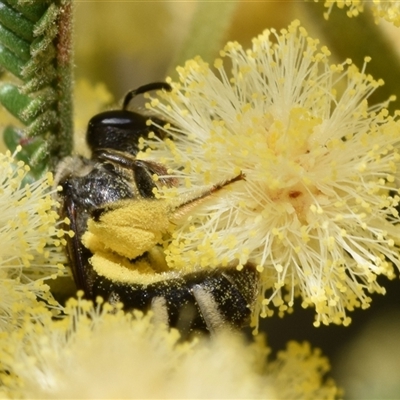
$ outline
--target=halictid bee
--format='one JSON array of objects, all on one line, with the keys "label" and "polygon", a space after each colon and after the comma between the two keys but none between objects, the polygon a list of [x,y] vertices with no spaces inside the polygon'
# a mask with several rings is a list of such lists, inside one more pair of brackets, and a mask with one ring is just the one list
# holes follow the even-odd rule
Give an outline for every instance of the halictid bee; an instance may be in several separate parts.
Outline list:
[{"label": "halictid bee", "polygon": [[[121,110],[106,111],[95,116],[89,121],[86,138],[92,154],[90,159],[79,156],[68,157],[60,164],[56,179],[62,187],[61,198],[61,214],[70,220],[70,228],[76,234],[71,238],[67,235],[67,252],[75,281],[78,288],[83,290],[87,298],[94,299],[99,296],[111,303],[122,302],[127,309],[153,310],[155,318],[187,333],[195,331],[214,331],[227,326],[241,327],[247,324],[256,295],[258,276],[254,267],[248,264],[239,272],[234,265],[188,273],[170,270],[167,265],[161,243],[174,219],[174,214],[184,214],[185,209],[195,210],[195,205],[230,183],[245,178],[240,176],[212,187],[190,199],[182,200],[180,204],[172,204],[154,197],[153,189],[165,185],[169,187],[177,185],[176,180],[167,176],[167,166],[154,162],[135,159],[139,149],[139,138],[146,138],[151,131],[163,141],[166,134],[156,126],[162,126],[166,122],[154,117],[127,110],[130,101],[136,96],[152,90],[172,90],[167,83],[153,83],[129,92],[126,96]],[[149,120],[156,124],[151,126],[145,122]],[[157,181],[153,179],[154,174],[160,177]]]}]

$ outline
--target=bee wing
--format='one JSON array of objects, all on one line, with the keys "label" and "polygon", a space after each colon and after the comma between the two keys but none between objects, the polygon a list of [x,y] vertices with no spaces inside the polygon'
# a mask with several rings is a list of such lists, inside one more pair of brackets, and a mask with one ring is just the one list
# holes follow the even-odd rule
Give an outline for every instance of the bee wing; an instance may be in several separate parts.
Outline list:
[{"label": "bee wing", "polygon": [[68,235],[66,235],[67,244],[66,248],[71,265],[70,266],[78,289],[82,289],[90,297],[93,290],[92,285],[94,274],[93,268],[88,260],[92,255],[92,253],[82,245],[81,238],[85,230],[86,223],[86,219],[82,219],[82,212],[77,206],[68,194],[64,198],[63,209],[63,213],[70,221],[69,229],[75,233],[72,238]]},{"label": "bee wing", "polygon": [[173,187],[178,185],[178,181],[175,177],[169,176],[167,168],[161,164],[150,160],[140,160],[143,164],[147,166],[148,170],[155,174],[159,176],[159,179],[162,185],[164,185],[168,187]]}]

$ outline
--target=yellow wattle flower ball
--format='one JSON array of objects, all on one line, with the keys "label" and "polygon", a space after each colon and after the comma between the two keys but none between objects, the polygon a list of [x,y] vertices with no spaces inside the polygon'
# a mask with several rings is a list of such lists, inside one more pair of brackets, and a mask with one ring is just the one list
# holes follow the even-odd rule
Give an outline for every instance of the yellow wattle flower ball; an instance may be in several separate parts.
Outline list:
[{"label": "yellow wattle flower ball", "polygon": [[[59,216],[56,210],[58,205],[54,197],[53,178],[50,172],[30,185],[22,183],[30,168],[22,162],[15,160],[15,155],[8,152],[0,155],[0,277],[0,331],[11,331],[18,327],[25,315],[32,315],[41,311],[46,313],[46,305],[55,311],[61,310],[61,306],[55,301],[50,292],[49,287],[45,282],[58,276],[67,275],[64,267],[65,257],[62,246],[65,245],[64,230],[59,228]],[[47,303],[42,303],[40,299]]]},{"label": "yellow wattle flower ball", "polygon": [[397,117],[388,116],[387,103],[370,106],[367,99],[384,82],[375,80],[365,72],[367,59],[361,71],[348,60],[340,64],[330,64],[330,51],[307,33],[296,20],[284,31],[268,30],[253,40],[252,48],[245,50],[236,42],[228,43],[221,54],[232,67],[230,75],[225,71],[223,60],[217,59],[213,69],[198,57],[178,69],[180,82],[170,82],[174,90],[150,101],[148,107],[167,122],[163,128],[170,140],[148,140],[150,148],[138,156],[168,165],[168,174],[179,181],[178,187],[164,189],[156,195],[166,199],[183,196],[202,188],[232,179],[242,173],[243,178],[227,186],[213,195],[177,226],[167,244],[166,257],[169,267],[189,271],[220,266],[253,264],[260,273],[259,298],[253,315],[253,325],[257,325],[258,316],[268,316],[277,308],[281,314],[292,309],[295,297],[301,296],[303,307],[313,306],[316,310],[316,325],[334,323],[348,325],[350,321],[347,311],[358,307],[367,308],[370,301],[369,292],[385,292],[375,279],[380,275],[394,277],[393,266],[400,268],[398,245],[400,240],[398,179],[400,138]]}]

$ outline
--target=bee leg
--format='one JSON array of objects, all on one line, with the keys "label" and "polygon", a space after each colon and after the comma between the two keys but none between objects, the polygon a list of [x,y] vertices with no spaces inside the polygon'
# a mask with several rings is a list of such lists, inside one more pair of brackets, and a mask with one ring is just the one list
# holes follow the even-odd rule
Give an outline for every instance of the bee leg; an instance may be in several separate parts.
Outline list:
[{"label": "bee leg", "polygon": [[154,297],[151,302],[151,310],[153,313],[153,321],[157,324],[161,324],[169,326],[169,316],[168,312],[167,303],[165,297],[159,296],[158,297]]},{"label": "bee leg", "polygon": [[213,294],[204,287],[200,285],[195,285],[192,290],[198,306],[200,308],[201,314],[206,324],[208,329],[211,333],[215,333],[225,327],[229,327],[229,325],[226,321],[221,313],[219,312],[218,305]]}]

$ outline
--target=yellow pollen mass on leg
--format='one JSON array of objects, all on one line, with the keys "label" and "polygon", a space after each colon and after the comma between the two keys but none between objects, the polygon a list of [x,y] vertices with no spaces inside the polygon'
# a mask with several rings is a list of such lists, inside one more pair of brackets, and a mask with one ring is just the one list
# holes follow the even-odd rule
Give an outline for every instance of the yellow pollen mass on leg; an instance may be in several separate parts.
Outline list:
[{"label": "yellow pollen mass on leg", "polygon": [[94,252],[99,248],[103,248],[114,252],[130,259],[136,258],[152,248],[162,240],[162,236],[169,229],[168,210],[166,202],[159,200],[136,200],[134,201],[124,201],[119,203],[111,210],[105,212],[100,217],[98,222],[92,219],[88,221],[88,232],[83,236],[82,240],[85,246]]}]

